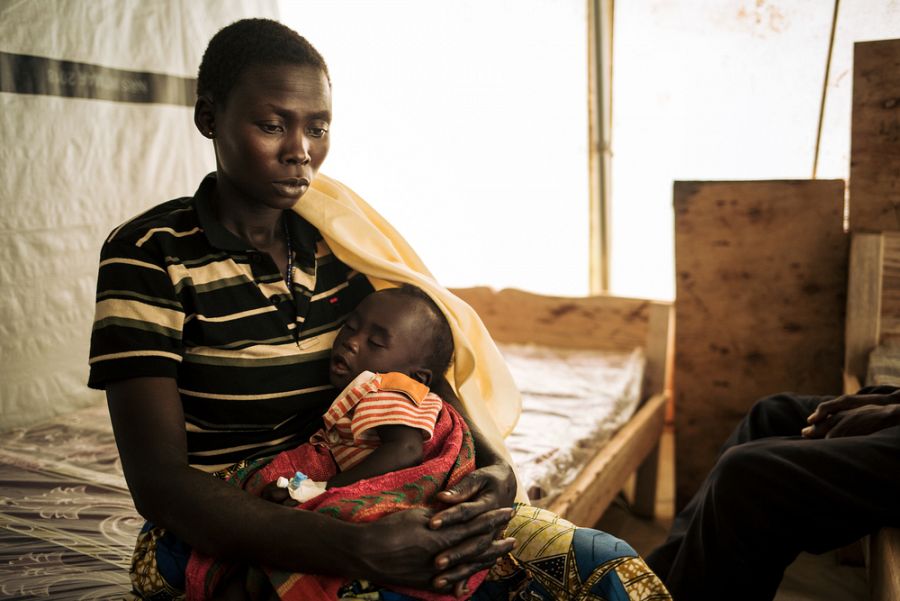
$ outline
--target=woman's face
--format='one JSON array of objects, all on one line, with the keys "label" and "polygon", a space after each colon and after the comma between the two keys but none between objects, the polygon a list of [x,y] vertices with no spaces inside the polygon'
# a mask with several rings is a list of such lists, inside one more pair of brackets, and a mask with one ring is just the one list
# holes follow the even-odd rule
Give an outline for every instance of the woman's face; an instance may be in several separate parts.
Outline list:
[{"label": "woman's face", "polygon": [[241,75],[224,104],[213,105],[215,143],[219,193],[248,204],[282,210],[291,208],[305,192],[318,171],[328,152],[331,115],[331,87],[323,71],[314,66],[275,65],[271,66],[250,66]]}]

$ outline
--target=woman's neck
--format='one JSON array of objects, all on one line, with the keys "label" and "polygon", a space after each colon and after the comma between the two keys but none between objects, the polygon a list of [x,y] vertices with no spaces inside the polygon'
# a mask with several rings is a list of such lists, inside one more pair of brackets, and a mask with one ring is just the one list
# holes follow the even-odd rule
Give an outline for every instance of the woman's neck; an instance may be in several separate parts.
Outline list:
[{"label": "woman's neck", "polygon": [[259,250],[266,250],[283,238],[282,211],[274,208],[261,206],[253,206],[236,199],[229,199],[227,195],[216,193],[214,204],[218,219],[227,230],[246,241]]}]

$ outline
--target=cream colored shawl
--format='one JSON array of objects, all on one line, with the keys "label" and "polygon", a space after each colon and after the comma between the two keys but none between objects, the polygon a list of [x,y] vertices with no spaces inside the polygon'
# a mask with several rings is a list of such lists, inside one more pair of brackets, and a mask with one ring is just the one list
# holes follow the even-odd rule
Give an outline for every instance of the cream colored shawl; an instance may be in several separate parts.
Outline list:
[{"label": "cream colored shawl", "polygon": [[471,307],[439,284],[410,246],[394,228],[358,195],[338,181],[319,174],[293,209],[316,227],[338,259],[368,277],[376,289],[409,283],[427,292],[443,310],[452,328],[456,354],[448,377],[469,416],[491,445],[512,465],[512,461],[502,439],[513,430],[521,411],[521,398],[503,359],[481,320]]}]

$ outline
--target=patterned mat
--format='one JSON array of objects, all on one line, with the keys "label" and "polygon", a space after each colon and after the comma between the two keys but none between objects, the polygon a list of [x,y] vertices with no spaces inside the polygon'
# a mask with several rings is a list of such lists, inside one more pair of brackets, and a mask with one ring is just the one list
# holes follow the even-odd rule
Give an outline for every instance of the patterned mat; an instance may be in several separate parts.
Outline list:
[{"label": "patterned mat", "polygon": [[135,510],[125,484],[105,405],[101,404],[28,429],[18,429],[0,434],[0,599],[43,599],[68,600],[121,599],[131,589],[127,570],[135,538],[143,522]]}]

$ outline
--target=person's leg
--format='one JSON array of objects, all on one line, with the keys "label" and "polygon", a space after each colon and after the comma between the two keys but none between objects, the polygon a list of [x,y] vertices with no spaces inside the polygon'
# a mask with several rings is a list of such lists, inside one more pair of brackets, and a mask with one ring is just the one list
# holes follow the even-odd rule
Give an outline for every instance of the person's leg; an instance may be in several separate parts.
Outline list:
[{"label": "person's leg", "polygon": [[[820,402],[833,397],[803,396],[787,393],[782,393],[759,399],[729,436],[720,451],[720,457],[729,449],[737,445],[756,440],[778,436],[797,436],[806,424],[806,419]],[[645,558],[649,566],[665,581],[679,551],[686,532],[703,499],[702,491],[707,487],[705,482],[700,490],[675,518],[666,542]]]},{"label": "person's leg", "polygon": [[552,599],[560,601],[582,599],[605,599],[609,601],[672,601],[664,585],[646,565],[641,557],[624,541],[604,532],[587,528],[579,528],[549,511],[520,504],[506,531],[506,535],[516,537],[517,545],[511,555],[492,569],[487,579],[475,593],[471,601],[505,601],[509,599]]},{"label": "person's leg", "polygon": [[773,598],[785,569],[800,551],[823,552],[849,543],[883,525],[900,523],[900,480],[895,475],[900,473],[900,426],[867,436],[829,439],[773,438],[750,441],[730,447],[721,457],[695,499],[695,508],[664,580],[676,601],[701,601],[705,599],[765,600]]}]

